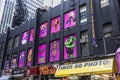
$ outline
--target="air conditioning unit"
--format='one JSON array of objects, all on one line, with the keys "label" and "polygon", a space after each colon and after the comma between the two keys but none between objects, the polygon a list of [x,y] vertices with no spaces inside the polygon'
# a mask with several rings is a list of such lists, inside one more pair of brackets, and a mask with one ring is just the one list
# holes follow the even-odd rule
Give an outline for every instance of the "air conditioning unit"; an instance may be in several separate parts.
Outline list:
[{"label": "air conditioning unit", "polygon": [[84,43],[88,42],[88,37],[82,36],[81,40],[80,38],[80,43]]}]

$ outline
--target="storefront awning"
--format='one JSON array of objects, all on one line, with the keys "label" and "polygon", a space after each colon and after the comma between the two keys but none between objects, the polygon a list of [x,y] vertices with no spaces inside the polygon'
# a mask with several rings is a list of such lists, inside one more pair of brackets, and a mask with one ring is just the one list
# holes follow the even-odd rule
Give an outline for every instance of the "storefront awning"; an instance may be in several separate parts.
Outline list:
[{"label": "storefront awning", "polygon": [[113,69],[113,61],[114,59],[113,58],[109,58],[109,59],[96,60],[92,61],[84,62],[74,64],[62,65],[58,67],[56,73],[55,72],[55,77],[65,77],[75,75],[84,75],[97,74],[110,73],[114,72]]},{"label": "storefront awning", "polygon": [[12,76],[8,75],[3,75],[5,76],[0,77],[0,80],[10,80],[8,79]]}]

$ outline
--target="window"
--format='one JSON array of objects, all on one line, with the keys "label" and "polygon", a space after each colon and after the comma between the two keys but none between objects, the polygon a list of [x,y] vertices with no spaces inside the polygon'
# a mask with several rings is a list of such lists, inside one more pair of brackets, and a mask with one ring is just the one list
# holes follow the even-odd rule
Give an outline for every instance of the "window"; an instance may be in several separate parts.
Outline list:
[{"label": "window", "polygon": [[109,5],[109,0],[101,0],[101,8],[105,7]]},{"label": "window", "polygon": [[81,32],[81,34],[80,43],[82,56],[88,56],[89,54],[89,49],[88,36],[88,32],[86,31],[85,31]]},{"label": "window", "polygon": [[13,40],[11,38],[8,42],[8,45],[7,50],[13,49],[12,48],[12,44]]},{"label": "window", "polygon": [[87,21],[87,12],[86,5],[84,5],[80,7],[80,23],[88,22]]},{"label": "window", "polygon": [[18,35],[16,38],[15,36],[15,40],[14,47],[18,47],[20,38]]},{"label": "window", "polygon": [[113,36],[112,35],[112,26],[110,22],[109,24],[107,24],[103,25],[104,31],[104,36],[105,38]]}]

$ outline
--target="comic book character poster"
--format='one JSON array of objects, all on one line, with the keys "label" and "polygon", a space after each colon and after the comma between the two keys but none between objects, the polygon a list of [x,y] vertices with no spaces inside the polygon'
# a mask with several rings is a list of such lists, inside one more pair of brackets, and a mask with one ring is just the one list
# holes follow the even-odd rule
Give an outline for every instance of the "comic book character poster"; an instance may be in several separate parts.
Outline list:
[{"label": "comic book character poster", "polygon": [[10,60],[6,60],[5,63],[5,69],[9,69],[10,64],[9,66],[10,63]]},{"label": "comic book character poster", "polygon": [[31,43],[34,39],[34,29],[33,27],[30,31],[30,35],[29,40]]},{"label": "comic book character poster", "polygon": [[43,37],[47,36],[48,26],[48,22],[46,22],[42,24],[41,23],[39,33],[39,37]]},{"label": "comic book character poster", "polygon": [[59,60],[60,52],[60,44],[59,40],[54,40],[56,41],[52,41],[50,44],[50,54],[49,61],[51,62],[58,61]]},{"label": "comic book character poster", "polygon": [[32,62],[32,52],[33,54],[32,49],[31,47],[29,50],[28,48],[27,60],[27,66],[31,66]]},{"label": "comic book character poster", "polygon": [[16,63],[16,58],[13,58],[11,61],[11,68],[15,68],[17,64]]},{"label": "comic book character poster", "polygon": [[45,63],[46,61],[46,44],[41,44],[38,48],[38,53],[37,64]]},{"label": "comic book character poster", "polygon": [[26,44],[27,42],[28,35],[28,31],[27,31],[23,33],[22,32],[21,43],[22,44]]},{"label": "comic book character poster", "polygon": [[18,61],[18,67],[23,67],[24,66],[25,58],[25,51],[21,51],[19,55],[19,61],[18,59],[19,63]]},{"label": "comic book character poster", "polygon": [[75,20],[76,16],[75,13],[76,15],[75,10],[73,10],[64,14],[64,28],[68,28],[73,26],[76,25],[76,18]]},{"label": "comic book character poster", "polygon": [[60,31],[60,17],[57,17],[51,20],[51,34],[56,32]]},{"label": "comic book character poster", "polygon": [[75,35],[71,35],[64,38],[64,59],[68,59],[75,58],[77,56],[76,45],[76,36]]}]

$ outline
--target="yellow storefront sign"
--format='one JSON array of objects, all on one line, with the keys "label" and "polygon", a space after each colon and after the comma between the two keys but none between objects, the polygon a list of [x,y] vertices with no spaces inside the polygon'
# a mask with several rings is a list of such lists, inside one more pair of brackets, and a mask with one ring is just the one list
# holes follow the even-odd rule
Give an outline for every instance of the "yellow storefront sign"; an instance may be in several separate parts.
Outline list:
[{"label": "yellow storefront sign", "polygon": [[64,77],[74,75],[82,75],[97,74],[108,73],[112,73],[113,71],[113,58],[108,59],[96,60],[92,61],[84,62],[74,64],[62,65],[58,67],[56,73],[55,72],[55,77]]}]

